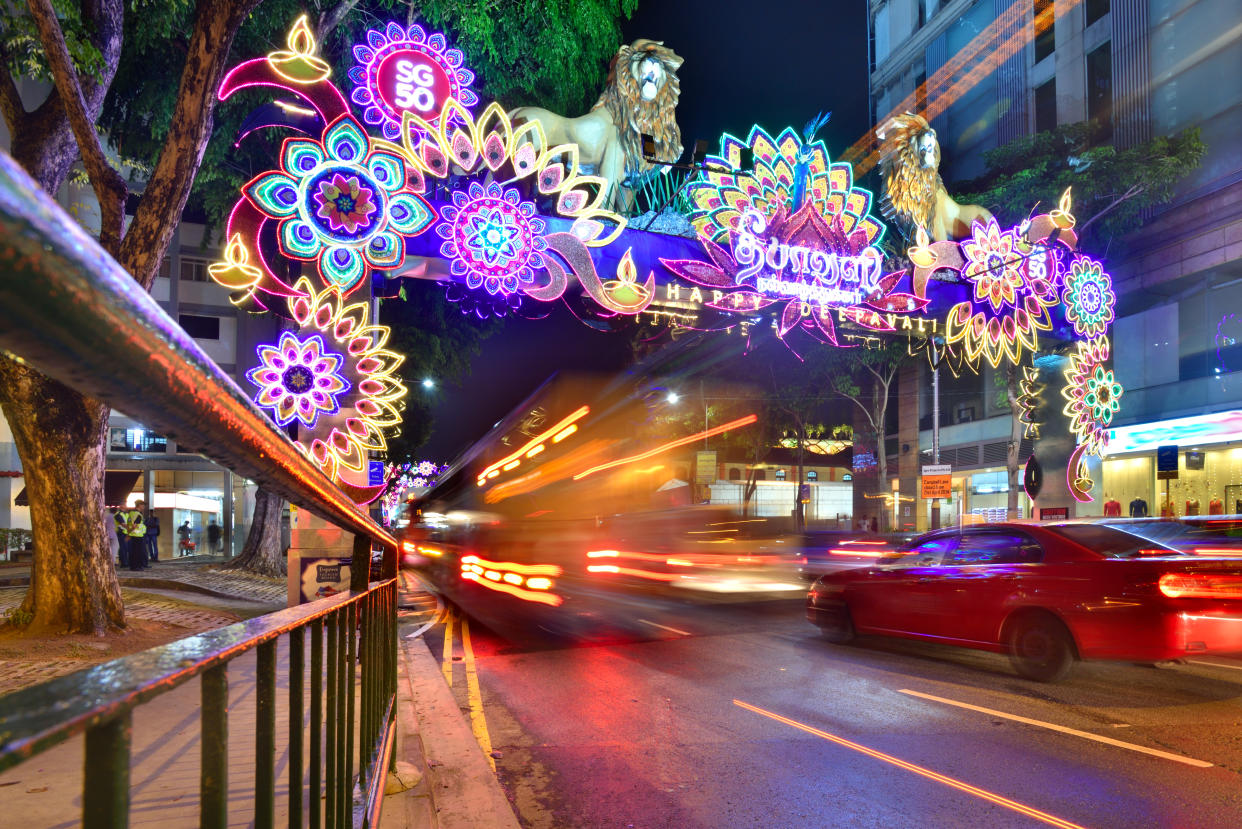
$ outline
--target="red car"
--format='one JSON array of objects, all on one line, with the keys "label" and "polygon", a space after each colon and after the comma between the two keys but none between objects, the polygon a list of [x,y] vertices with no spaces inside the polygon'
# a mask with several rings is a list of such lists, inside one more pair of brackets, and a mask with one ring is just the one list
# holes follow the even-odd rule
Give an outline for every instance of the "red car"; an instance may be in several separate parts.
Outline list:
[{"label": "red car", "polygon": [[897,557],[880,565],[826,574],[815,582],[807,598],[807,617],[831,642],[846,642],[859,632],[933,641],[1008,654],[1019,675],[1044,682],[1065,678],[1077,658],[1156,662],[1206,654],[1242,652],[1242,561],[1185,554],[1116,528],[1095,524],[995,525],[935,532],[916,539]]}]

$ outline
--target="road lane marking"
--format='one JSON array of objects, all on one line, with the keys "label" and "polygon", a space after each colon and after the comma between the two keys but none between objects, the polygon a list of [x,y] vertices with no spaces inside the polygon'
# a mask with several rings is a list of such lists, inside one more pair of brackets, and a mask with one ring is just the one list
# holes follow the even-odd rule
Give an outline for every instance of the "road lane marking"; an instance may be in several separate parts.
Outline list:
[{"label": "road lane marking", "polygon": [[467,618],[463,617],[461,621],[461,636],[465,658],[465,666],[468,698],[472,731],[494,773],[496,769],[495,760],[492,754],[492,747],[485,719]]},{"label": "road lane marking", "polygon": [[446,614],[444,636],[443,651],[442,672],[449,687],[451,688],[453,679],[453,624],[454,618],[451,609]]},{"label": "road lane marking", "polygon": [[1100,735],[1046,722],[927,694],[907,689],[901,689],[897,692],[994,716],[1067,734],[1177,762],[1200,768],[1209,768],[1215,764],[1110,738]]},{"label": "road lane marking", "polygon": [[1237,670],[1242,670],[1242,666],[1236,665],[1230,665],[1218,663],[1199,660],[1186,660],[1191,664],[1203,665],[1207,666]]},{"label": "road lane marking", "polygon": [[691,634],[685,631],[670,627],[643,619],[637,619],[641,622],[665,630],[679,634],[679,635],[690,636]]},{"label": "road lane marking", "polygon": [[1079,825],[1010,799],[876,750],[826,732],[741,701],[734,698],[734,704],[745,709],[822,738],[841,746],[853,750],[990,802],[1012,810],[1061,829],[1086,829]]}]

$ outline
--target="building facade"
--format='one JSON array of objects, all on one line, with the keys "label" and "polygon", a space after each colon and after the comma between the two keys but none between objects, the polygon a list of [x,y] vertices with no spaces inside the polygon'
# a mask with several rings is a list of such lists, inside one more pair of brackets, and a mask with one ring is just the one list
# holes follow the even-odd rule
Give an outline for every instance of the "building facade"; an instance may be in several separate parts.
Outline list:
[{"label": "building facade", "polygon": [[[1111,511],[1183,514],[1242,510],[1242,335],[1242,115],[1242,35],[1236,0],[871,0],[871,107],[876,122],[905,109],[930,112],[943,150],[942,173],[949,187],[984,173],[983,153],[1023,135],[1090,118],[1101,121],[1108,139],[1121,148],[1197,126],[1208,149],[1201,167],[1181,183],[1170,203],[1150,212],[1144,224],[1108,251],[1098,251],[1113,276],[1118,302],[1113,341],[1115,371],[1125,390],[1110,450],[1095,477],[1094,501],[1077,506],[1081,516]],[[994,371],[941,382],[941,462],[954,465],[954,495],[946,518],[975,514],[989,519],[1008,497],[1004,455],[1010,440],[1010,413]],[[903,373],[905,403],[889,441],[890,467],[899,470],[902,491],[914,491],[920,463],[928,462],[931,444],[930,370],[920,365]],[[1157,447],[1176,446],[1177,478],[1158,477]],[[930,518],[930,503],[919,503],[914,519],[921,530]]]}]

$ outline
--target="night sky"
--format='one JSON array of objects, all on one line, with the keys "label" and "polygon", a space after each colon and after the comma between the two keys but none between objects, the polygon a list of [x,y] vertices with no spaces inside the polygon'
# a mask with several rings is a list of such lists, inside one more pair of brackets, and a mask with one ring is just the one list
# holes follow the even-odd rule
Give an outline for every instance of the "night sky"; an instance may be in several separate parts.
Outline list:
[{"label": "night sky", "polygon": [[[774,135],[786,126],[799,128],[820,111],[832,111],[832,118],[822,134],[833,160],[867,130],[866,1],[794,0],[646,0],[623,29],[626,43],[641,37],[662,40],[684,58],[678,118],[685,146],[704,137],[713,153],[723,132],[745,136],[756,122]],[[599,333],[580,323],[559,302],[550,316],[542,320],[509,320],[503,331],[484,342],[482,354],[473,361],[471,375],[461,386],[436,388],[435,428],[423,456],[446,463],[489,429],[546,378],[561,369],[594,369],[615,373],[631,362],[626,335]]]}]

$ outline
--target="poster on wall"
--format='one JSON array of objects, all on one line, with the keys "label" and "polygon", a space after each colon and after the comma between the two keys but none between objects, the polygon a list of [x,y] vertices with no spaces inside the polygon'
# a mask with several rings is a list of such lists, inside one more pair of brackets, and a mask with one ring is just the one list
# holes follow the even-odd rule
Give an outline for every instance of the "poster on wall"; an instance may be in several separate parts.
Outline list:
[{"label": "poster on wall", "polygon": [[351,574],[351,558],[325,557],[296,558],[299,576],[299,594],[297,603],[306,603],[333,596],[349,590]]}]

